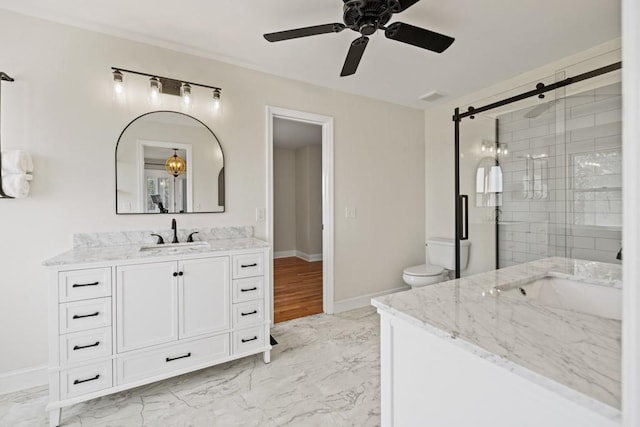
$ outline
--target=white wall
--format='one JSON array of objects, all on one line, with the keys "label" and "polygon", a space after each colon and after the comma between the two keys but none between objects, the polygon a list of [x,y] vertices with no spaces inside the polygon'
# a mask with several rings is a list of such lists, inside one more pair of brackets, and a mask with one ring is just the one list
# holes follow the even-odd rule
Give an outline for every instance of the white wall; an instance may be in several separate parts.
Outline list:
[{"label": "white wall", "polygon": [[295,194],[296,216],[296,249],[306,255],[322,255],[322,145],[310,145],[296,149],[296,189]]},{"label": "white wall", "polygon": [[[210,99],[210,92],[193,89],[194,103],[190,113],[208,125],[220,139],[225,156],[226,212],[218,214],[176,215],[179,227],[254,225],[257,238],[265,235],[265,222],[256,222],[256,207],[266,207],[266,169],[267,161],[265,105],[272,105],[335,117],[335,299],[341,300],[391,289],[400,285],[402,269],[424,259],[424,115],[422,111],[346,94],[202,58],[0,11],[0,37],[3,41],[0,69],[17,79],[15,83],[3,84],[2,125],[3,147],[27,149],[34,156],[35,170],[31,196],[24,200],[0,200],[0,221],[2,277],[0,284],[0,373],[47,363],[46,317],[47,275],[41,261],[71,247],[73,232],[129,230],[169,227],[169,215],[115,216],[114,148],[121,130],[134,118],[150,109],[145,92],[146,80],[125,75],[128,96],[125,104],[112,101],[111,65],[223,87],[223,113],[215,119],[207,106],[198,103],[200,99]],[[345,206],[357,206],[359,218],[347,220],[343,215]],[[179,109],[176,98],[167,100],[162,109]]]},{"label": "white wall", "polygon": [[290,149],[286,149],[274,147],[273,156],[273,165],[274,175],[273,179],[274,195],[274,246],[273,250],[276,257],[279,252],[290,252],[296,250],[296,209],[295,202],[296,180],[295,174],[296,172],[295,151]]},{"label": "white wall", "polygon": [[315,144],[298,148],[294,150],[275,147],[273,155],[274,160],[274,251],[276,256],[291,256],[290,252],[294,252],[304,259],[320,260],[323,254],[322,241],[322,144]]},{"label": "white wall", "polygon": [[[454,201],[455,194],[454,185],[454,125],[452,118],[455,107],[461,107],[461,111],[465,111],[468,105],[480,106],[528,90],[534,89],[537,82],[543,80],[548,81],[549,76],[553,77],[558,70],[566,70],[568,76],[579,74],[620,60],[620,41],[617,39],[520,75],[464,97],[445,102],[425,111],[425,236],[435,236],[454,237],[455,233],[454,212],[455,208]],[[477,259],[472,262],[484,265],[488,262],[488,258],[480,261],[476,258],[494,257],[496,252],[478,250],[478,244],[474,245],[474,239],[478,236],[471,234],[470,238],[471,246],[471,257]],[[461,152],[462,156],[475,155],[471,152]],[[579,90],[579,84],[573,90]]]}]

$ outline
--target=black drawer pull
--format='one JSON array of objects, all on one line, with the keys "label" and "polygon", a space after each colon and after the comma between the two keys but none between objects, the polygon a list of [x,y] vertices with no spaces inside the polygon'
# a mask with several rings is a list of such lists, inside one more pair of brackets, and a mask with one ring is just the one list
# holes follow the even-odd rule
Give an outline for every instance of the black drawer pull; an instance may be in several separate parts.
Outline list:
[{"label": "black drawer pull", "polygon": [[101,282],[97,281],[96,282],[83,284],[74,284],[73,283],[72,288],[84,287],[91,286],[97,286]]},{"label": "black drawer pull", "polygon": [[100,342],[98,341],[97,341],[93,344],[81,346],[74,346],[73,351],[74,349],[74,351],[88,348],[95,347],[99,346]]},{"label": "black drawer pull", "polygon": [[98,373],[95,377],[83,380],[74,380],[73,384],[75,385],[91,381],[97,380],[101,377],[100,376]]},{"label": "black drawer pull", "polygon": [[101,312],[96,312],[91,314],[85,315],[75,315],[74,314],[73,319],[78,319],[90,317],[94,317],[99,315],[100,313]]},{"label": "black drawer pull", "polygon": [[252,263],[254,264],[241,265],[241,268],[256,267],[257,265],[257,263]]},{"label": "black drawer pull", "polygon": [[257,310],[255,310],[253,311],[245,313],[243,312],[242,311],[241,316],[244,316],[256,314],[258,313]]},{"label": "black drawer pull", "polygon": [[166,358],[166,362],[169,362],[185,358],[191,357],[191,352],[190,352],[185,355],[173,358],[169,358],[169,357]]},{"label": "black drawer pull", "polygon": [[244,343],[257,340],[259,338],[256,336],[252,337],[254,338],[246,339],[241,339],[241,342]]},{"label": "black drawer pull", "polygon": [[258,289],[257,287],[254,287],[246,289],[241,289],[241,292],[245,292],[254,291]]},{"label": "black drawer pull", "polygon": [[178,276],[178,272],[174,272],[172,273],[173,277],[177,277]]}]

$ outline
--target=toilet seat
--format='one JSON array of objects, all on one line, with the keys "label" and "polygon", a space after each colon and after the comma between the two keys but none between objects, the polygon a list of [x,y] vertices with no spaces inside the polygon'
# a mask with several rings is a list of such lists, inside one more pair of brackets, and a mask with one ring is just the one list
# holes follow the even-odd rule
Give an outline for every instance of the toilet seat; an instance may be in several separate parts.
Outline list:
[{"label": "toilet seat", "polygon": [[416,277],[429,277],[438,276],[442,275],[445,269],[439,266],[432,265],[428,264],[419,265],[406,268],[403,272],[406,275]]}]

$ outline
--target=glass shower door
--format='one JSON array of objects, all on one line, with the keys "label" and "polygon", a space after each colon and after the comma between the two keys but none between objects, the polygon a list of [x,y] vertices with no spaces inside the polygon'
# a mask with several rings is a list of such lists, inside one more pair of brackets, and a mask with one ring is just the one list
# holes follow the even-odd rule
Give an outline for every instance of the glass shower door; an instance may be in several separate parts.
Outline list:
[{"label": "glass shower door", "polygon": [[[621,247],[622,202],[621,89],[620,63],[611,62],[612,52],[591,62],[579,63],[543,80],[516,89],[493,99],[486,99],[477,103],[478,108],[461,110],[456,123],[456,278],[555,256],[614,263]],[[468,265],[460,255],[460,242],[470,242]],[[531,88],[543,89],[554,84],[553,90],[540,94]]]},{"label": "glass shower door", "polygon": [[[556,172],[556,153],[564,153],[563,149],[557,150],[558,145],[564,146],[564,127],[556,125],[563,122],[561,97],[556,98],[556,91],[549,91],[541,98],[534,96],[469,115],[460,121],[458,143],[458,210],[456,242],[469,241],[469,254],[467,266],[463,257],[456,277],[471,275],[558,254],[557,245],[563,246],[563,239],[557,239],[558,233],[562,234],[564,216],[556,215],[557,210],[565,211],[563,192],[567,185],[557,183],[566,175]],[[523,93],[535,87],[534,83],[523,88],[516,88],[512,93]],[[537,82],[546,85],[556,82],[556,75]],[[476,103],[480,106],[493,104],[494,100],[488,99]],[[507,99],[509,94],[500,94]],[[558,201],[563,206],[555,206]]]}]

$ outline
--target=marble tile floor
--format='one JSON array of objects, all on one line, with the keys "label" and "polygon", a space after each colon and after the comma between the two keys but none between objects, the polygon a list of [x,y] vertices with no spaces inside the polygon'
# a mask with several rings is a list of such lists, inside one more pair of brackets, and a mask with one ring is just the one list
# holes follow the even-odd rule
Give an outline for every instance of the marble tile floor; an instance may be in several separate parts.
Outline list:
[{"label": "marble tile floor", "polygon": [[[380,424],[379,318],[374,308],[368,307],[330,316],[321,314],[277,324],[271,332],[280,344],[273,347],[271,364],[263,364],[261,354],[64,408],[62,412],[62,426],[293,426],[375,426]],[[44,410],[47,400],[47,386],[0,396],[0,426],[48,426],[48,417]]]}]

